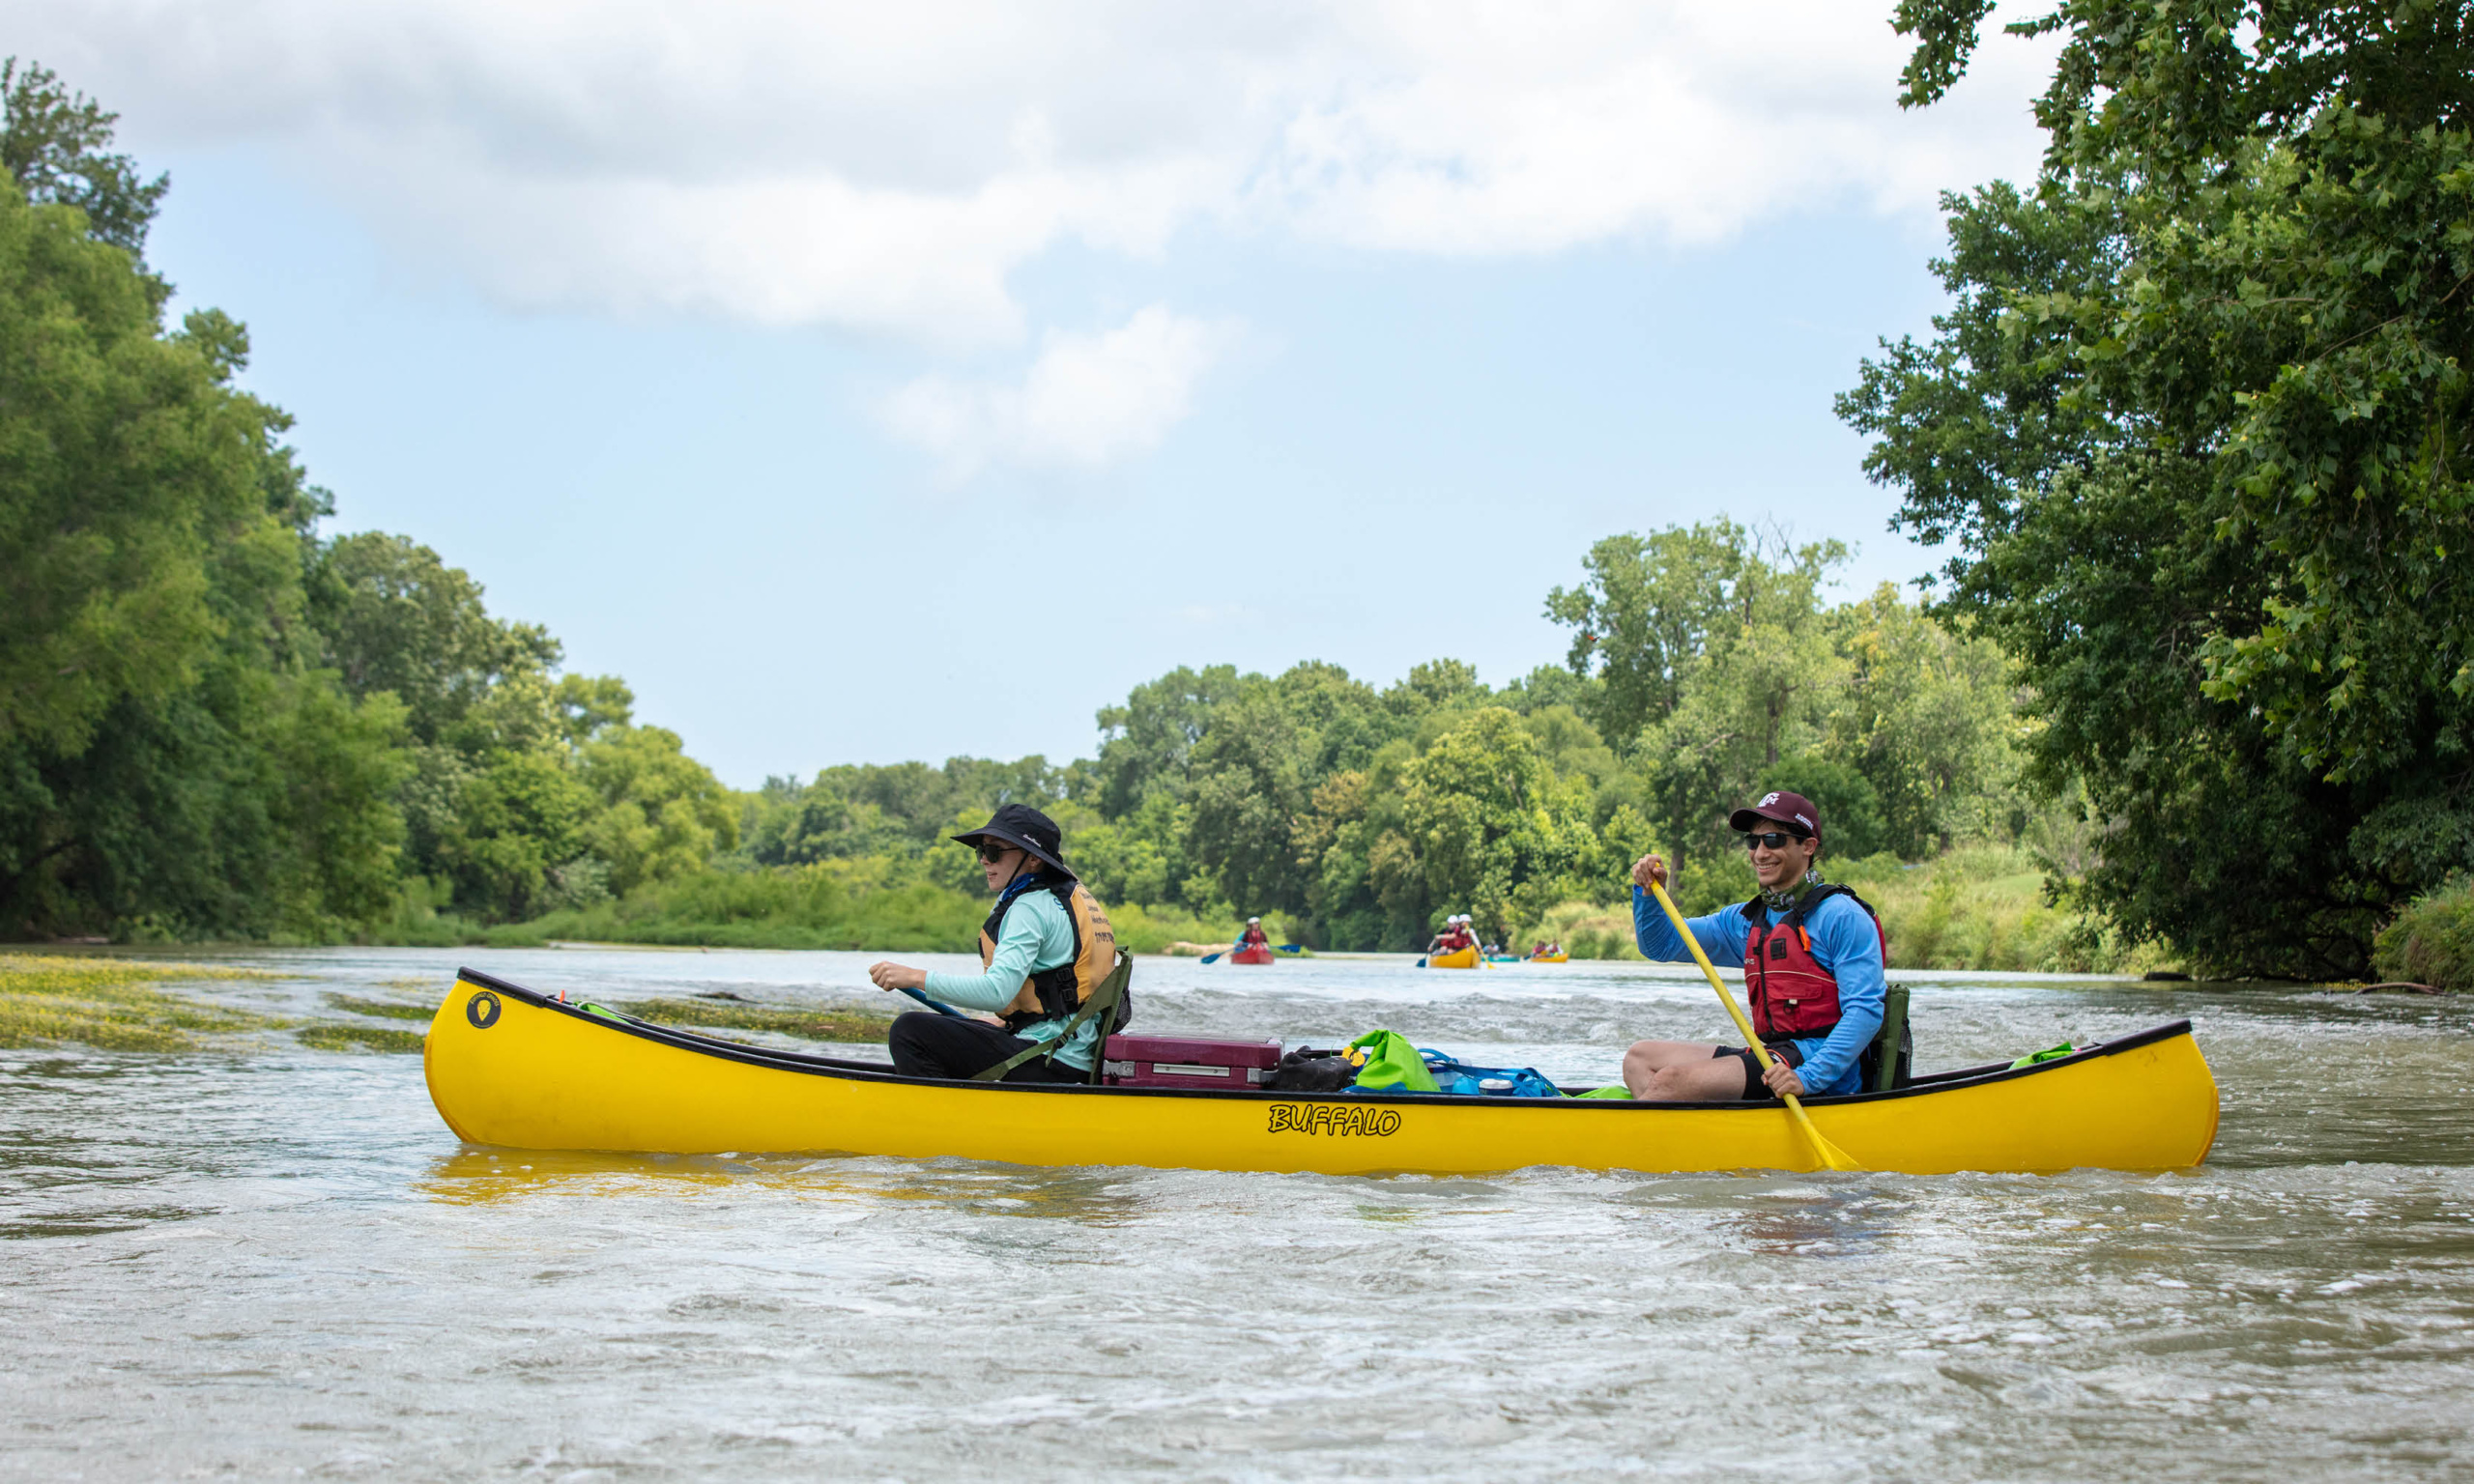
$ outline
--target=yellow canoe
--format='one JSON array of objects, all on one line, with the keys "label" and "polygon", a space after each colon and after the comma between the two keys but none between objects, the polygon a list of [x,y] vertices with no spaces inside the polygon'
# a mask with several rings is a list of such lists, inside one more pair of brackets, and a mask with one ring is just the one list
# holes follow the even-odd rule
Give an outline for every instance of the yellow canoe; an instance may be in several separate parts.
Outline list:
[{"label": "yellow canoe", "polygon": [[1461,950],[1428,956],[1426,967],[1441,969],[1473,969],[1482,967],[1482,961],[1479,948],[1472,946]]},{"label": "yellow canoe", "polygon": [[[950,1082],[896,1076],[881,1063],[847,1061],[746,1045],[635,1020],[607,1018],[468,968],[434,1017],[423,1048],[428,1089],[448,1128],[469,1143],[526,1149],[680,1153],[811,1152],[912,1157],[954,1156],[1046,1166],[1111,1164],[1242,1171],[1475,1174],[1539,1165],[1659,1172],[1818,1167],[1812,1149],[1779,1104],[1306,1094]],[[2220,1109],[2215,1082],[2184,1020],[2017,1070],[1999,1065],[1929,1075],[1900,1091],[1807,1100],[1816,1126],[1866,1168],[1913,1173],[2183,1168],[2200,1164],[2212,1145]]]},{"label": "yellow canoe", "polygon": [[1524,961],[1539,963],[1562,963],[1569,961],[1568,954],[1564,953],[1545,955],[1538,955],[1534,954],[1528,956]]}]

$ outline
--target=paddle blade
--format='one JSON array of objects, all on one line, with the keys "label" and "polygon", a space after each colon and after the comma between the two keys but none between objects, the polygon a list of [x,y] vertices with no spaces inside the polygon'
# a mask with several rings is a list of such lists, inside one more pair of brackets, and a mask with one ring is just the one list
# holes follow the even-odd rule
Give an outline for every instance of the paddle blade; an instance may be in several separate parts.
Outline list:
[{"label": "paddle blade", "polygon": [[1202,956],[1199,961],[1205,965],[1211,964],[1223,956],[1223,953],[1217,952]]},{"label": "paddle blade", "polygon": [[1275,952],[1289,954],[1303,953],[1303,945],[1297,944],[1284,944],[1276,946]]},{"label": "paddle blade", "polygon": [[1428,967],[1427,959],[1422,956],[1417,961],[1415,966],[1422,969]]},{"label": "paddle blade", "polygon": [[1798,1099],[1789,1098],[1788,1104],[1801,1129],[1813,1145],[1825,1167],[1833,1171],[1859,1171],[1864,1167],[1820,1132]]}]

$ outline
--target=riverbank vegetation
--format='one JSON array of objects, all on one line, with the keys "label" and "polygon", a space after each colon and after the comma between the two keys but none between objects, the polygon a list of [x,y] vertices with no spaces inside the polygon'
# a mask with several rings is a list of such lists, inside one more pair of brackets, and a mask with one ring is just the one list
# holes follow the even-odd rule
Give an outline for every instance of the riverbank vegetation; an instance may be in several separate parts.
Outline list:
[{"label": "riverbank vegetation", "polygon": [[[1254,912],[1314,948],[1417,949],[1452,910],[1508,945],[1557,937],[1578,956],[1630,955],[1625,869],[1644,849],[1669,855],[1684,906],[1707,911],[1746,892],[1723,806],[1778,787],[1813,797],[1827,821],[1827,867],[1882,907],[1900,966],[2358,977],[2373,963],[2447,941],[2448,877],[2473,868],[2474,585],[2462,553],[2474,324],[2474,153],[2462,89],[2469,44],[2458,8],[2289,8],[2245,28],[2119,0],[2068,0],[2045,22],[2067,45],[2038,116],[2055,140],[2038,179],[1949,197],[1948,307],[1930,340],[1888,343],[1839,405],[1912,533],[1949,552],[1936,593],[1839,593],[1847,548],[1717,520],[1607,536],[1543,602],[1567,652],[1501,684],[1448,657],[1382,682],[1310,660],[1275,674],[1179,667],[1100,710],[1093,756],[844,765],[733,791],[634,709],[622,680],[568,673],[547,630],[491,614],[470,576],[405,536],[324,531],[332,505],[283,443],[286,414],[237,388],[248,334],[214,309],[164,324],[168,288],[144,263],[145,230],[167,185],[109,151],[111,116],[36,67],[0,71],[0,443],[43,451],[0,475],[0,935],[525,944],[563,940],[967,952],[985,907],[968,853],[947,840],[1007,799],[1046,809],[1130,948],[1225,940]],[[1930,104],[1968,63],[1981,8],[1908,1],[1897,18],[1918,40],[1906,100]]]},{"label": "riverbank vegetation", "polygon": [[2375,967],[2382,980],[2417,983],[2443,989],[2474,990],[2474,875],[2460,876],[2409,905],[2377,936]]},{"label": "riverbank vegetation", "polygon": [[275,1018],[187,998],[157,987],[162,984],[220,980],[262,980],[279,977],[266,972],[206,964],[139,962],[115,958],[0,954],[0,1048],[76,1043],[116,1050],[169,1051],[194,1049],[208,1038],[273,1029],[285,1023]]}]

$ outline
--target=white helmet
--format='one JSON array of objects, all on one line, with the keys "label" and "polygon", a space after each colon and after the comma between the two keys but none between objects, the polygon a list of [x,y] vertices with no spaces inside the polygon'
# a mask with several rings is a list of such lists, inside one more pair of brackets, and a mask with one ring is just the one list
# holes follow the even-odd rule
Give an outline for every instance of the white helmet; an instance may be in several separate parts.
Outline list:
[{"label": "white helmet", "polygon": [[1259,917],[1251,917],[1248,920],[1249,926],[1257,925],[1262,921]]}]

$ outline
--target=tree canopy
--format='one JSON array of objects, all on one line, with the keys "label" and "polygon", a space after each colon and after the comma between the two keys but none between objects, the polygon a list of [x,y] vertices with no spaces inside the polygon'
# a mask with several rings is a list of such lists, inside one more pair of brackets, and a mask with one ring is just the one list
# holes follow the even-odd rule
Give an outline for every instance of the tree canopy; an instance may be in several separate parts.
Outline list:
[{"label": "tree canopy", "polygon": [[[1888,343],[1841,403],[1842,416],[1876,439],[1867,471],[1903,491],[1901,525],[1953,548],[1942,612],[1966,617],[2017,659],[2034,699],[2027,748],[2045,789],[2082,784],[2107,833],[2086,899],[2135,935],[2174,941],[2228,971],[2328,975],[2361,971],[2375,926],[2406,899],[2474,861],[2467,723],[2474,686],[2474,592],[2466,569],[2468,354],[2474,351],[2474,34],[2464,3],[2308,4],[2201,0],[2071,0],[2013,30],[2065,38],[2050,86],[2035,106],[2049,145],[2038,180],[1946,198],[1951,252],[1934,265],[1953,298],[1930,343]],[[1917,41],[1904,101],[1928,105],[1965,70],[1988,8],[1974,0],[1905,0],[1896,18]]]}]

